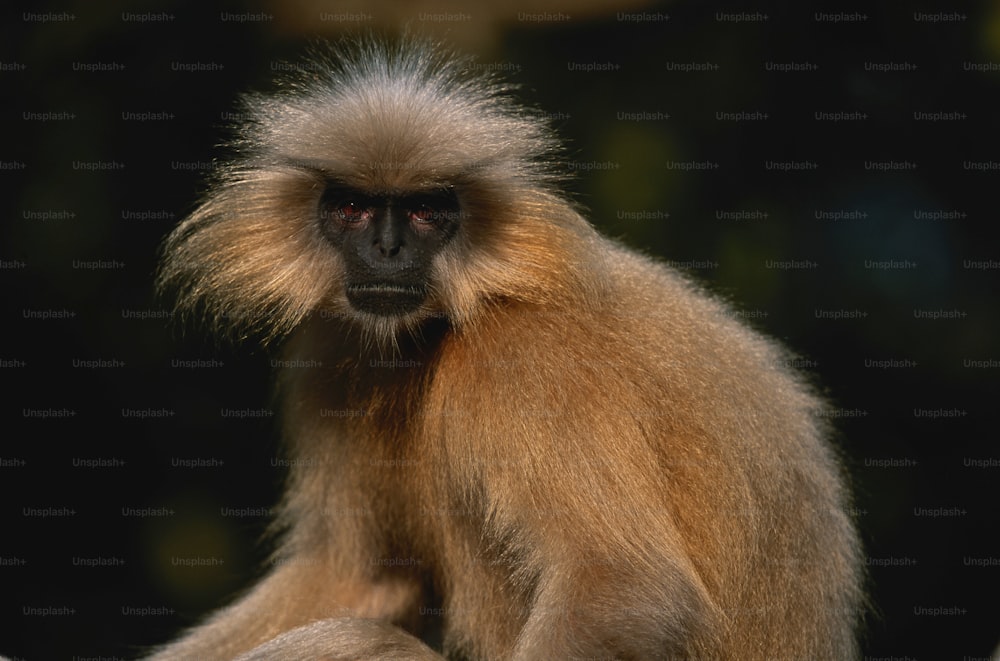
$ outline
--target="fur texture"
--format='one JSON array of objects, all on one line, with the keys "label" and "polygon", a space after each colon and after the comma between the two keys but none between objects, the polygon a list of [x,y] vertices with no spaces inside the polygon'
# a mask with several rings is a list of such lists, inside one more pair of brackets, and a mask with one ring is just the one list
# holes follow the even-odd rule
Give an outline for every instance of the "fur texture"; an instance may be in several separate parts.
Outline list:
[{"label": "fur texture", "polygon": [[[453,659],[856,659],[855,627],[860,603],[860,550],[840,470],[818,414],[822,406],[777,346],[740,324],[727,308],[674,271],[598,235],[558,191],[552,165],[555,144],[542,122],[513,103],[502,84],[468,74],[465,60],[411,41],[394,48],[365,42],[338,59],[323,59],[275,95],[246,98],[252,118],[234,142],[239,156],[222,171],[203,203],[168,239],[159,284],[177,293],[179,310],[205,317],[217,330],[284,340],[279,389],[292,468],[278,525],[285,531],[273,572],[243,598],[153,657],[157,660],[247,658],[436,658],[416,637],[433,641]],[[330,176],[364,190],[395,192],[438,186],[455,187],[464,214],[457,235],[434,259],[430,296],[418,311],[391,318],[353,311],[344,296],[342,260],[316,226],[317,200]]]}]

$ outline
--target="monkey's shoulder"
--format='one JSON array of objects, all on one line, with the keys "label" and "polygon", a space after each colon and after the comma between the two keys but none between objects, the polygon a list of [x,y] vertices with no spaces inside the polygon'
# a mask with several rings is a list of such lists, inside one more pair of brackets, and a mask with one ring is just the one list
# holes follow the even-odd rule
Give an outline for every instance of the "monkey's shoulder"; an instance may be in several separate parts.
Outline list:
[{"label": "monkey's shoulder", "polygon": [[513,406],[551,402],[587,402],[605,418],[616,415],[616,410],[596,403],[608,399],[634,403],[643,401],[700,424],[717,416],[735,418],[735,411],[756,411],[779,418],[799,416],[818,405],[807,382],[792,368],[793,356],[782,346],[745,323],[732,307],[671,266],[609,242],[603,262],[594,267],[603,270],[601,284],[580,301],[559,306],[508,303],[494,310],[472,328],[461,330],[443,344],[440,359],[435,368],[445,380],[462,384],[463,398],[479,392],[500,393]]}]

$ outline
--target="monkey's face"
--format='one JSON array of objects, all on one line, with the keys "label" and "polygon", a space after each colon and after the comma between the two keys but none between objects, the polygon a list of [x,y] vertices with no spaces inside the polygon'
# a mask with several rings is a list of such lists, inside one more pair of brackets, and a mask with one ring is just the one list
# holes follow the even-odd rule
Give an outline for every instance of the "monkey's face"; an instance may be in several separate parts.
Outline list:
[{"label": "monkey's face", "polygon": [[401,331],[421,335],[422,325],[442,320],[456,329],[483,317],[484,311],[511,301],[545,303],[587,293],[596,287],[579,255],[593,255],[580,244],[591,240],[590,229],[555,191],[547,157],[556,145],[541,122],[524,111],[492,80],[471,77],[466,65],[411,45],[398,51],[362,53],[364,64],[320,60],[317,69],[330,68],[326,75],[305,75],[274,95],[248,95],[243,101],[249,120],[238,128],[232,145],[238,155],[220,169],[203,201],[167,240],[158,279],[159,288],[176,292],[177,310],[212,321],[217,330],[243,337],[254,332],[266,341],[283,337],[308,317],[340,320],[359,328],[381,347],[393,345]]},{"label": "monkey's face", "polygon": [[329,182],[320,200],[318,217],[322,233],[340,255],[344,269],[343,289],[350,306],[356,311],[383,317],[403,316],[417,311],[428,300],[432,264],[435,257],[457,232],[461,216],[457,196],[452,188],[396,193],[367,193],[335,181]]}]

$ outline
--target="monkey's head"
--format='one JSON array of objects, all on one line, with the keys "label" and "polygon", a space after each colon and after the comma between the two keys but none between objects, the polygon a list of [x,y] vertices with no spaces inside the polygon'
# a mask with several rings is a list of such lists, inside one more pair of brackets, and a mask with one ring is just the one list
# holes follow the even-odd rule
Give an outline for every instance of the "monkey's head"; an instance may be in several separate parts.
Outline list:
[{"label": "monkey's head", "polygon": [[207,317],[219,330],[258,333],[266,340],[282,336],[311,314],[343,317],[382,342],[435,316],[457,326],[472,322],[487,306],[513,300],[551,304],[584,291],[590,227],[555,190],[551,164],[555,145],[544,123],[514,102],[505,86],[476,71],[475,63],[413,40],[390,46],[369,41],[309,61],[273,95],[248,95],[244,100],[245,123],[237,128],[231,145],[237,157],[220,167],[202,204],[168,238],[158,279],[159,288],[178,292],[178,310]]}]

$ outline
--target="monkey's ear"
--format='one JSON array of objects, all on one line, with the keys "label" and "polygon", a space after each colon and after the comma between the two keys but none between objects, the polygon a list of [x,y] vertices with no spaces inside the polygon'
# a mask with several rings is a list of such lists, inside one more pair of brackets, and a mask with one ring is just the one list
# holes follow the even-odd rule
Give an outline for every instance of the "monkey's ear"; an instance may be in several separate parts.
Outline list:
[{"label": "monkey's ear", "polygon": [[166,239],[156,281],[158,294],[171,297],[182,320],[193,320],[206,324],[219,335],[240,339],[254,337],[266,343],[282,337],[327,299],[330,291],[341,291],[341,266],[337,254],[322,237],[316,225],[316,178],[298,168],[271,164],[255,168],[246,165],[221,172],[211,193]]}]

